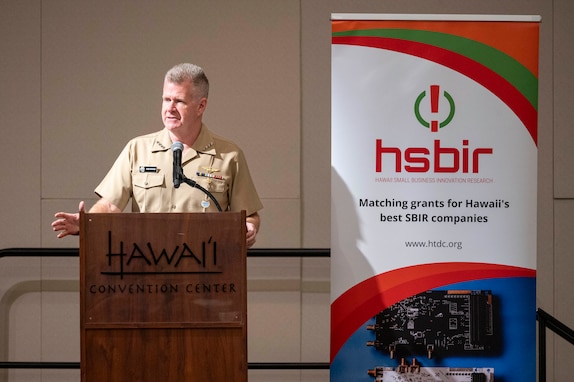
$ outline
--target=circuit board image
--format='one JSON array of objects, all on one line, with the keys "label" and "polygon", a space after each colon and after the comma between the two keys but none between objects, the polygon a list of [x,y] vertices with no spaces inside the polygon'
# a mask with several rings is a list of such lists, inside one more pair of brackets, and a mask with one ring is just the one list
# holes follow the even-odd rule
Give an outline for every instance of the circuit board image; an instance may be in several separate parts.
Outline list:
[{"label": "circuit board image", "polygon": [[494,370],[491,368],[464,368],[434,367],[406,366],[402,365],[395,368],[391,367],[377,367],[367,373],[374,378],[374,382],[490,382],[494,381]]},{"label": "circuit board image", "polygon": [[367,346],[373,346],[378,350],[389,354],[391,358],[425,354],[430,358],[435,354],[462,354],[466,352],[487,351],[492,349],[494,342],[493,313],[493,298],[491,291],[481,290],[431,290],[409,297],[385,309],[375,316],[375,324],[366,327],[375,333],[375,340],[367,342]]}]

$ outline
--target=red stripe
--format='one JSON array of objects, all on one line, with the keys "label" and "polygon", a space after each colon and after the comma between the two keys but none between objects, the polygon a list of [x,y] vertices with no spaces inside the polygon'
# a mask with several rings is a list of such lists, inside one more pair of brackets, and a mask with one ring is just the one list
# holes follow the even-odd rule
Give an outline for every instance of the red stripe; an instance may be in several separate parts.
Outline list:
[{"label": "red stripe", "polygon": [[512,110],[522,122],[528,131],[537,146],[537,112],[533,105],[513,86],[505,79],[490,69],[477,62],[472,60],[467,57],[442,48],[430,45],[406,40],[378,37],[369,37],[348,36],[344,37],[332,37],[332,44],[364,46],[400,52],[432,61],[454,70],[472,79],[483,86],[494,94]]}]

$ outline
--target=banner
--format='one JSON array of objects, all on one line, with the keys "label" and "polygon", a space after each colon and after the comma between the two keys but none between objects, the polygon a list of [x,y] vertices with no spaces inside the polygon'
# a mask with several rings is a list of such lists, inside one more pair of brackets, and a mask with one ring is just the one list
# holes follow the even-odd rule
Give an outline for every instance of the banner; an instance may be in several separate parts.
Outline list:
[{"label": "banner", "polygon": [[331,381],[492,381],[496,379],[507,381],[536,381],[536,281],[537,121],[539,16],[395,15],[332,14],[332,65],[331,352]]}]

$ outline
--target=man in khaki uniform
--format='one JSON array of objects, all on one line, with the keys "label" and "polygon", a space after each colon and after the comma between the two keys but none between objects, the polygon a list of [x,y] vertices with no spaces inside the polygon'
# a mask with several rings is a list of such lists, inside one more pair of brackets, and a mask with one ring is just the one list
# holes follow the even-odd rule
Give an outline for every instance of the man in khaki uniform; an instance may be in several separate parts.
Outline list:
[{"label": "man in khaki uniform", "polygon": [[[262,205],[256,191],[242,150],[232,142],[210,132],[201,120],[207,105],[209,83],[202,69],[194,64],[178,64],[168,71],[164,79],[162,110],[164,129],[158,132],[134,138],[125,147],[110,170],[95,191],[100,198],[89,211],[93,213],[109,212],[114,213],[123,211],[131,197],[133,212],[187,212],[218,211],[210,196],[200,190],[183,184],[177,189],[173,184],[173,153],[171,147],[174,142],[179,142],[183,145],[182,154],[182,167],[184,176],[194,181],[215,198],[223,211],[246,211],[247,246],[251,247],[255,242],[260,225],[259,211]],[[79,234],[79,213],[57,212],[52,226],[59,238]],[[79,209],[84,211],[84,202],[80,202]]]}]

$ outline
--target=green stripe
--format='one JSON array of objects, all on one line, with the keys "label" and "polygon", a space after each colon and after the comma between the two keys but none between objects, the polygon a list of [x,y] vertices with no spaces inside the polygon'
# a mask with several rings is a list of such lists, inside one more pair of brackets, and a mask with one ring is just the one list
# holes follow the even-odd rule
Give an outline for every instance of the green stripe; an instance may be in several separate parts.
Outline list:
[{"label": "green stripe", "polygon": [[504,78],[526,97],[537,111],[538,105],[538,81],[535,75],[513,58],[505,53],[485,44],[472,40],[458,36],[437,32],[416,30],[400,29],[374,29],[370,30],[358,30],[333,33],[333,37],[351,36],[372,37],[381,37],[401,39],[427,44],[442,48],[459,54],[467,57],[492,70]]}]

